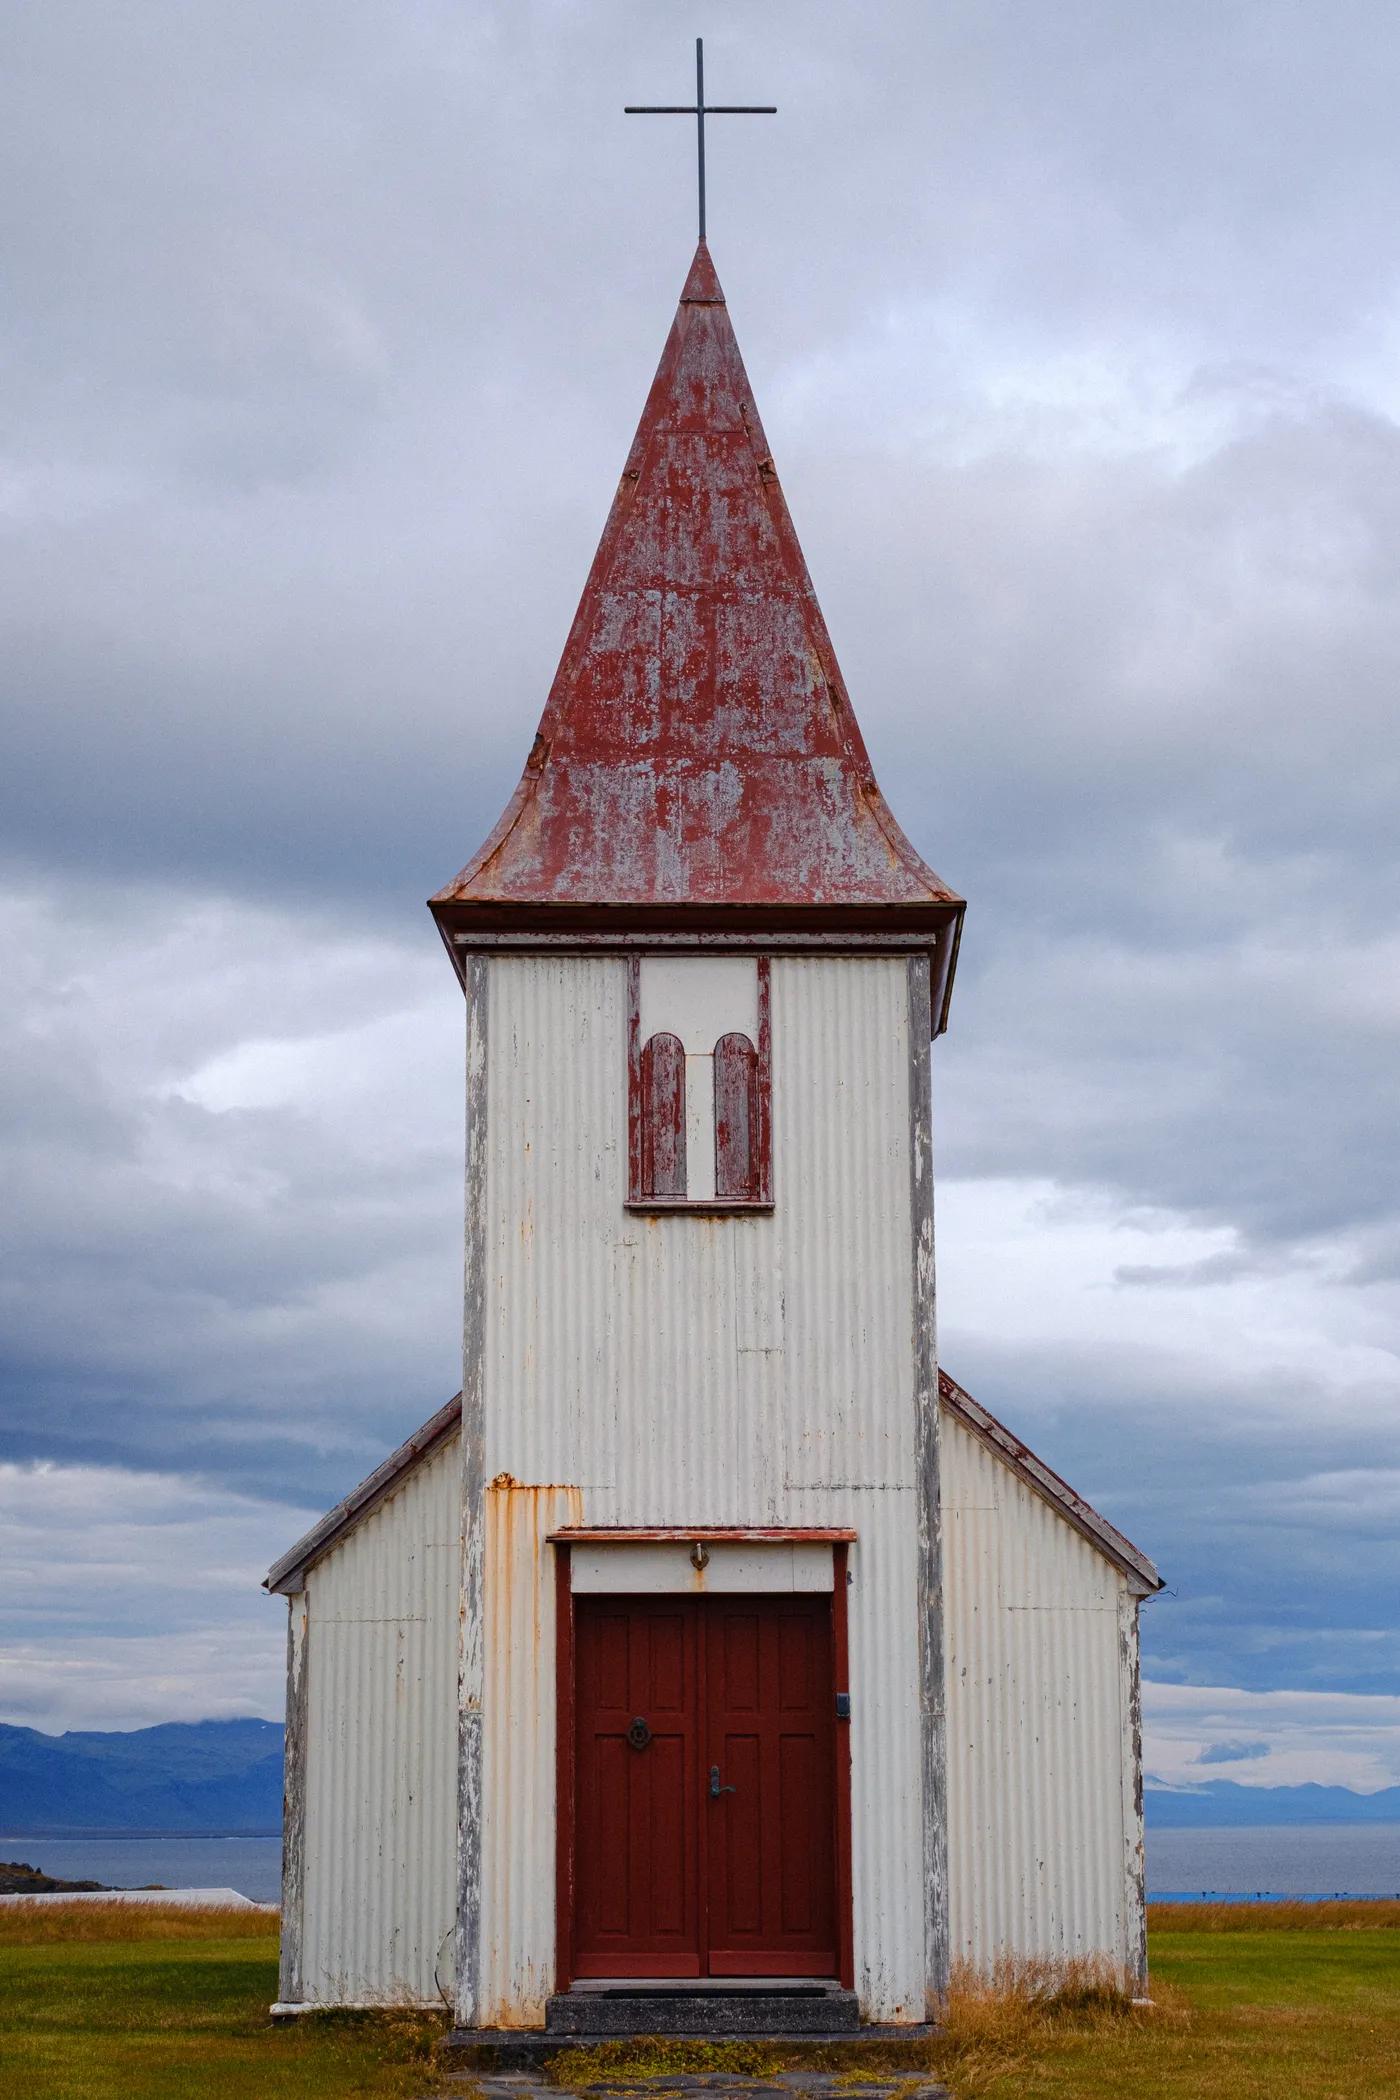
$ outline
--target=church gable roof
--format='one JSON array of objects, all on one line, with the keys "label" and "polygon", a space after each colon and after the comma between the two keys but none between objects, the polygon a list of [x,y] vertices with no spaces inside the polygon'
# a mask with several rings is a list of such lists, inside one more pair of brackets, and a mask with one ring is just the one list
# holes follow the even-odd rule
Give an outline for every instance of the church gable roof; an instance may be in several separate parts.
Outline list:
[{"label": "church gable roof", "polygon": [[[1155,1565],[942,1370],[938,1386],[942,1405],[1129,1579],[1130,1586],[1143,1595],[1163,1587]],[[310,1567],[325,1556],[399,1486],[403,1478],[460,1430],[461,1396],[459,1392],[272,1566],[263,1586],[271,1592],[299,1592]]]},{"label": "church gable roof", "polygon": [[715,270],[700,243],[519,787],[486,844],[432,903],[445,932],[462,906],[866,909],[935,927],[958,918],[963,903],[923,861],[901,831],[878,789],[775,471]]},{"label": "church gable roof", "polygon": [[293,1593],[301,1589],[308,1568],[330,1551],[393,1492],[407,1475],[461,1429],[461,1396],[459,1392],[273,1564],[262,1586],[272,1592]]},{"label": "church gable roof", "polygon": [[1155,1565],[979,1403],[942,1370],[938,1373],[940,1402],[952,1415],[1129,1579],[1130,1586],[1142,1593],[1152,1593],[1164,1587]]}]

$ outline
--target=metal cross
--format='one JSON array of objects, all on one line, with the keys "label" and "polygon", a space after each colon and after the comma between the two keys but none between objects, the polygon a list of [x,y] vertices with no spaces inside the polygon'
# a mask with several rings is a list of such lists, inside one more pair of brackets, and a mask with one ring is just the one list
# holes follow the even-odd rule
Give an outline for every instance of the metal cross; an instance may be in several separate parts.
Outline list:
[{"label": "metal cross", "polygon": [[696,100],[695,105],[625,106],[624,114],[694,114],[697,120],[699,239],[704,242],[706,236],[705,120],[708,114],[777,114],[776,106],[754,106],[706,105],[704,97],[703,39],[696,38]]}]

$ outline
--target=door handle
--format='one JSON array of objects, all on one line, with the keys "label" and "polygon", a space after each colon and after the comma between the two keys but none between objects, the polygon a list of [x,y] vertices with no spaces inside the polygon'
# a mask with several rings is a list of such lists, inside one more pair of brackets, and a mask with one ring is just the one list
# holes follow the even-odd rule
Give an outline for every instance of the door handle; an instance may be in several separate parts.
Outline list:
[{"label": "door handle", "polygon": [[736,1788],[730,1785],[720,1785],[720,1769],[718,1765],[713,1765],[710,1769],[710,1798],[718,1799],[722,1793],[737,1792]]}]

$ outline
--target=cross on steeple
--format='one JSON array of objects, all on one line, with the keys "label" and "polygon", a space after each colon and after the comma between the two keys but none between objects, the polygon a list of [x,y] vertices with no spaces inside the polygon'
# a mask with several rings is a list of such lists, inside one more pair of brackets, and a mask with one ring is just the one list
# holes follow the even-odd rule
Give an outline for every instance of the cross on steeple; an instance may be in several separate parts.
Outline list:
[{"label": "cross on steeple", "polygon": [[699,238],[703,242],[706,236],[705,117],[712,114],[777,114],[776,106],[756,106],[706,105],[704,97],[703,40],[696,38],[696,101],[694,105],[625,106],[625,114],[694,114],[697,119],[698,201]]}]

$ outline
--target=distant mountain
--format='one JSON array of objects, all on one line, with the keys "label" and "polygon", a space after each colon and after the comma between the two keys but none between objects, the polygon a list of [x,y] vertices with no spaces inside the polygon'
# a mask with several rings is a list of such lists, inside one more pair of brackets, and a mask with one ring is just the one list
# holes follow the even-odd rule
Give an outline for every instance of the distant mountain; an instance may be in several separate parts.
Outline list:
[{"label": "distant mountain", "polygon": [[1296,1786],[1248,1786],[1220,1779],[1186,1791],[1147,1784],[1145,1791],[1146,1822],[1149,1829],[1283,1826],[1400,1823],[1400,1786],[1368,1794],[1310,1783]]},{"label": "distant mountain", "polygon": [[[0,1723],[0,1835],[66,1830],[275,1831],[282,1821],[283,1725],[250,1718],[164,1725],[128,1732],[70,1732],[57,1737]],[[1149,1829],[1400,1823],[1400,1786],[1369,1794],[1318,1785],[1263,1787],[1218,1779],[1186,1790],[1147,1783],[1144,1802]]]},{"label": "distant mountain", "polygon": [[185,1724],[172,1723],[129,1732],[70,1732],[56,1736],[0,1723],[0,1832],[10,1835],[67,1830],[231,1831],[276,1830],[282,1821],[283,1725],[250,1718]]}]

